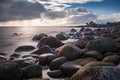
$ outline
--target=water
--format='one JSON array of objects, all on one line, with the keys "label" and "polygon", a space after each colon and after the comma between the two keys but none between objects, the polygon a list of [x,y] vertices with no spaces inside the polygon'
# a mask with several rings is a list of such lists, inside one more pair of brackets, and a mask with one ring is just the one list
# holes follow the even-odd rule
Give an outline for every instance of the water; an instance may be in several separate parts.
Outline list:
[{"label": "water", "polygon": [[[13,54],[15,49],[19,46],[28,45],[32,45],[36,47],[37,43],[37,42],[32,41],[33,36],[35,36],[37,34],[43,33],[47,34],[51,36],[54,36],[58,33],[62,31],[63,32],[69,33],[67,32],[69,32],[71,28],[65,27],[0,27],[0,53],[7,53],[8,55]],[[19,34],[17,35],[19,36],[12,35],[15,33]],[[79,30],[78,28],[75,29]]]}]

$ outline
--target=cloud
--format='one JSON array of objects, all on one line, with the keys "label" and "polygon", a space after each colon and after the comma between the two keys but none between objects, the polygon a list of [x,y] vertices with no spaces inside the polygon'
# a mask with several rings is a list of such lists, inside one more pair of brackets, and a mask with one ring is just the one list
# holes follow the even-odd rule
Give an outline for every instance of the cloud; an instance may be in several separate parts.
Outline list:
[{"label": "cloud", "polygon": [[40,15],[41,13],[46,11],[46,10],[43,5],[37,2],[34,3],[22,0],[23,1],[17,0],[19,1],[13,0],[14,1],[9,0],[9,2],[5,1],[1,1],[0,3],[2,6],[0,8],[1,11],[0,16],[0,21],[4,21],[19,20],[25,20],[29,19],[40,18]]},{"label": "cloud", "polygon": [[37,0],[37,1],[50,2],[63,3],[77,3],[84,4],[90,2],[102,2],[104,0]]},{"label": "cloud", "polygon": [[114,14],[106,15],[99,15],[97,19],[97,22],[101,23],[112,22],[119,22],[120,20],[120,13],[112,13]]}]

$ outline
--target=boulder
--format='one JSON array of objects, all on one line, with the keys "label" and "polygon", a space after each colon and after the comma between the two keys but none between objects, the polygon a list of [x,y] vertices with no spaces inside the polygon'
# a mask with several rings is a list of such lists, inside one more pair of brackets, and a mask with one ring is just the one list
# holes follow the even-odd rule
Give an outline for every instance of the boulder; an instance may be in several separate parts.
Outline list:
[{"label": "boulder", "polygon": [[51,78],[58,78],[62,77],[62,71],[58,70],[54,70],[47,73]]},{"label": "boulder", "polygon": [[35,47],[28,45],[24,46],[20,46],[14,50],[16,51],[14,52],[18,52],[27,51],[31,51],[35,49]]},{"label": "boulder", "polygon": [[112,55],[120,55],[120,53],[110,52],[108,52],[104,54],[104,57]]},{"label": "boulder", "polygon": [[22,78],[23,73],[18,64],[14,62],[8,61],[0,61],[0,80],[21,80]]},{"label": "boulder", "polygon": [[35,54],[40,55],[46,53],[53,53],[53,51],[48,45],[44,45],[37,50],[31,53],[31,54]]},{"label": "boulder", "polygon": [[80,59],[77,59],[72,61],[66,62],[60,66],[60,69],[63,73],[64,77],[71,77],[73,74],[77,72],[77,70],[78,70],[84,65],[91,62],[96,62],[97,60],[93,58],[84,58]]},{"label": "boulder", "polygon": [[99,80],[97,79],[102,80],[119,80],[120,78],[120,73],[119,75],[120,71],[120,68],[118,68],[111,66],[96,66],[98,67],[94,66],[96,67],[85,67],[78,70],[78,72],[73,75],[70,80]]},{"label": "boulder", "polygon": [[39,56],[39,64],[44,65],[49,65],[54,58],[55,60],[56,56],[54,54],[50,53],[46,53]]},{"label": "boulder", "polygon": [[0,56],[0,61],[4,61],[8,59],[7,58],[1,55]]},{"label": "boulder", "polygon": [[60,40],[66,40],[67,38],[67,36],[61,33],[60,33],[56,35],[56,38]]},{"label": "boulder", "polygon": [[108,56],[104,57],[105,58],[101,61],[106,62],[110,62],[116,64],[116,65],[120,63],[120,56],[118,55],[112,55]]},{"label": "boulder", "polygon": [[48,35],[43,33],[42,33],[38,35],[36,35],[31,39],[34,41],[39,41],[41,38],[46,37],[44,38],[48,37]]},{"label": "boulder", "polygon": [[46,38],[41,38],[41,39],[38,44],[37,47],[39,48],[44,45],[47,45],[53,48],[55,47],[56,48],[62,46],[63,44],[60,40],[54,37],[50,36]]},{"label": "boulder", "polygon": [[86,53],[88,51],[98,51],[102,53],[111,52],[117,52],[118,50],[118,44],[117,46],[116,42],[109,38],[101,38],[97,39],[90,41],[87,45],[85,49]]},{"label": "boulder", "polygon": [[62,64],[66,62],[67,61],[66,57],[59,57],[54,59],[53,59],[49,66],[50,70],[58,70]]},{"label": "boulder", "polygon": [[15,53],[9,56],[12,57],[18,58],[22,55]]},{"label": "boulder", "polygon": [[30,65],[30,66],[23,68],[23,77],[24,79],[37,78],[41,78],[42,76],[42,67],[39,65]]},{"label": "boulder", "polygon": [[85,48],[89,41],[89,40],[85,38],[83,38],[79,39],[79,40],[75,42],[75,45],[82,49]]},{"label": "boulder", "polygon": [[98,60],[102,60],[103,59],[103,55],[99,52],[97,51],[87,51],[89,52],[85,53],[84,57],[92,57]]},{"label": "boulder", "polygon": [[73,44],[66,44],[62,46],[58,48],[57,48],[55,52],[58,57],[64,56],[69,60],[71,60],[79,58],[81,55],[82,57],[82,50],[78,47]]}]

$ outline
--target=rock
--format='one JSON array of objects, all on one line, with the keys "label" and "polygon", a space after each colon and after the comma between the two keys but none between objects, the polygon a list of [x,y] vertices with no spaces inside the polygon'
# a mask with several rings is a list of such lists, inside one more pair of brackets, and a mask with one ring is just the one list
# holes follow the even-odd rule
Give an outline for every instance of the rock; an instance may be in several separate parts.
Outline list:
[{"label": "rock", "polygon": [[8,53],[0,53],[0,55],[4,56]]},{"label": "rock", "polygon": [[36,35],[31,39],[34,41],[39,41],[41,38],[46,37],[44,38],[48,37],[47,34],[42,33],[38,35]]},{"label": "rock", "polygon": [[56,56],[54,54],[50,53],[46,53],[39,56],[39,64],[44,65],[49,65],[52,60],[56,58]]},{"label": "rock", "polygon": [[70,80],[119,80],[120,78],[120,73],[119,75],[120,71],[120,68],[113,67],[107,66],[101,66],[95,67],[97,66],[93,67],[86,67],[88,68],[84,67],[86,68],[81,68],[78,72],[73,75]]},{"label": "rock", "polygon": [[98,51],[102,53],[111,52],[117,52],[118,50],[118,44],[117,46],[116,42],[109,38],[98,38],[100,39],[96,39],[89,42],[85,49],[86,53],[88,51]]},{"label": "rock", "polygon": [[120,56],[118,55],[112,55],[108,56],[104,57],[105,58],[101,61],[106,62],[110,62],[116,64],[116,65],[120,63]]},{"label": "rock", "polygon": [[77,30],[75,29],[71,29],[70,32],[77,32]]},{"label": "rock", "polygon": [[27,51],[31,51],[35,49],[35,47],[28,45],[26,46],[20,46],[14,50],[16,51],[14,52],[18,52]]},{"label": "rock", "polygon": [[32,65],[34,64],[25,59],[20,59],[18,60],[14,60],[14,62],[18,64],[20,67],[21,68],[28,67],[26,66]]},{"label": "rock", "polygon": [[27,79],[34,78],[41,78],[42,76],[42,67],[39,65],[30,65],[30,66],[23,68],[23,78]]},{"label": "rock", "polygon": [[72,61],[66,62],[60,66],[60,70],[61,70],[65,78],[66,77],[71,77],[74,73],[78,72],[76,71],[78,70],[84,65],[90,62],[96,62],[96,59],[92,58],[84,58],[82,59],[77,59]]},{"label": "rock", "polygon": [[54,70],[47,73],[51,78],[60,78],[62,76],[62,72],[59,70]]},{"label": "rock", "polygon": [[87,63],[87,64],[83,66],[83,68],[85,67],[89,67],[102,66],[117,66],[113,63],[105,62],[91,62]]},{"label": "rock", "polygon": [[60,40],[66,40],[67,38],[67,36],[61,33],[60,33],[56,35],[56,38]]},{"label": "rock", "polygon": [[99,52],[97,51],[87,51],[89,52],[85,53],[84,57],[92,57],[98,60],[102,60],[103,59],[103,55]]},{"label": "rock", "polygon": [[89,40],[85,38],[83,38],[79,39],[79,40],[75,42],[75,45],[82,49],[85,48],[89,41]]},{"label": "rock", "polygon": [[35,54],[40,55],[46,53],[53,53],[53,51],[48,45],[44,45],[37,50],[31,53],[31,54]]},{"label": "rock", "polygon": [[0,62],[0,80],[21,80],[22,78],[23,73],[19,66],[19,65],[14,62],[8,61],[4,61]]},{"label": "rock", "polygon": [[108,52],[104,54],[104,57],[112,55],[120,55],[120,53],[110,52]]},{"label": "rock", "polygon": [[53,59],[49,66],[50,70],[58,70],[62,64],[66,62],[67,61],[66,57],[59,57],[54,59]]},{"label": "rock", "polygon": [[1,55],[0,56],[0,61],[4,61],[8,59],[7,58]]},{"label": "rock", "polygon": [[22,55],[15,53],[9,56],[12,57],[18,58]]},{"label": "rock", "polygon": [[55,47],[56,48],[62,46],[63,44],[60,40],[54,37],[50,36],[46,38],[42,38],[39,42],[37,46],[39,48],[44,45],[47,45],[53,48]]},{"label": "rock", "polygon": [[55,52],[58,57],[64,56],[69,60],[71,60],[79,58],[81,55],[82,57],[82,50],[78,47],[73,44],[66,44],[56,49],[56,52]]}]

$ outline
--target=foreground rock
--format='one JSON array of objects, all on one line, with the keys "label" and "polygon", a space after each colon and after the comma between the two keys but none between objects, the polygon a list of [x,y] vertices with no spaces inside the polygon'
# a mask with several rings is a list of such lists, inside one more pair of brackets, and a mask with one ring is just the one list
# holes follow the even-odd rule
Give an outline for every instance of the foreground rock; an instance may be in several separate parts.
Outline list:
[{"label": "foreground rock", "polygon": [[109,38],[98,38],[100,39],[96,39],[89,42],[85,49],[86,53],[88,51],[98,51],[102,53],[111,52],[117,52],[118,50],[118,44],[117,46],[116,42]]},{"label": "foreground rock", "polygon": [[62,76],[62,72],[59,70],[54,70],[47,73],[51,78],[60,78]]},{"label": "foreground rock", "polygon": [[62,46],[63,44],[60,40],[54,37],[50,36],[46,38],[42,38],[39,42],[37,46],[39,48],[44,45],[47,45],[53,48],[56,48]]},{"label": "foreground rock", "polygon": [[72,76],[70,80],[99,80],[97,79],[102,80],[119,80],[120,78],[120,73],[119,75],[120,71],[120,68],[113,67],[107,66],[96,66],[98,67],[94,66],[96,67],[89,67],[80,69],[77,73]]},{"label": "foreground rock", "polygon": [[71,60],[79,58],[81,55],[82,57],[82,50],[78,47],[73,44],[66,44],[56,49],[56,55],[59,57],[64,56],[69,60]]},{"label": "foreground rock", "polygon": [[120,56],[118,55],[109,55],[111,56],[103,57],[105,58],[101,61],[105,62],[109,62],[113,63],[117,65],[120,63]]},{"label": "foreground rock", "polygon": [[22,78],[23,73],[19,66],[19,65],[14,62],[7,61],[4,61],[0,62],[0,80],[21,80]]},{"label": "foreground rock", "polygon": [[86,59],[82,58],[84,59],[77,59],[72,61],[66,62],[60,66],[60,70],[63,72],[64,77],[71,77],[74,73],[78,72],[76,71],[78,70],[84,65],[90,62],[96,62],[97,60],[93,58],[84,58]]},{"label": "foreground rock", "polygon": [[52,60],[56,58],[56,56],[54,54],[50,53],[46,53],[39,56],[39,64],[44,65],[49,65]]},{"label": "foreground rock", "polygon": [[66,40],[67,38],[67,36],[65,34],[61,33],[60,33],[56,35],[56,38],[60,40]]},{"label": "foreground rock", "polygon": [[42,38],[44,37],[48,37],[46,34],[42,33],[38,35],[36,35],[31,39],[34,41],[38,41]]},{"label": "foreground rock", "polygon": [[41,78],[42,76],[42,67],[39,65],[33,65],[23,68],[23,76],[25,79],[36,78]]},{"label": "foreground rock", "polygon": [[27,51],[31,51],[35,49],[35,47],[28,45],[26,46],[20,46],[14,50],[16,51],[14,52],[18,52]]},{"label": "foreground rock", "polygon": [[37,50],[31,53],[31,54],[35,54],[40,55],[46,53],[53,53],[53,51],[48,45],[44,45]]},{"label": "foreground rock", "polygon": [[49,66],[50,70],[58,70],[62,64],[66,62],[67,61],[66,57],[57,57],[59,58],[55,58],[54,61],[53,59]]},{"label": "foreground rock", "polygon": [[84,57],[92,57],[97,59],[98,60],[102,60],[103,58],[103,56],[100,52],[96,51],[87,51],[89,52],[85,53]]}]

